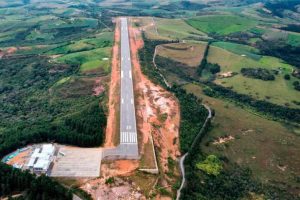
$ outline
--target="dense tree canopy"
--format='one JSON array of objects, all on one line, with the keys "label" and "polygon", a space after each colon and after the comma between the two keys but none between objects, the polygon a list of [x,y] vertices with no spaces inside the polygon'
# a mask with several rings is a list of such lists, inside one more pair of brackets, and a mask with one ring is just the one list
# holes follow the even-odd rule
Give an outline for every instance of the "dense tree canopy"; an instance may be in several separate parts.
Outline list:
[{"label": "dense tree canopy", "polygon": [[72,200],[72,193],[58,183],[47,177],[43,175],[38,177],[32,174],[28,171],[22,172],[21,170],[13,168],[0,162],[0,197],[1,197],[15,193],[22,193],[23,197],[20,199],[37,200],[44,200],[48,199],[59,200]]}]

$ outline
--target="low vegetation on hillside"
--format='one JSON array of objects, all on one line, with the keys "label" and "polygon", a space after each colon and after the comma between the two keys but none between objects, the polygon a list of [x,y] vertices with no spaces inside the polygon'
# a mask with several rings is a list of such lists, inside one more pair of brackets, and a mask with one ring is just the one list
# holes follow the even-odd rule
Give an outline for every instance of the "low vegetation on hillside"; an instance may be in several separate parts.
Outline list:
[{"label": "low vegetation on hillside", "polygon": [[[109,80],[107,76],[110,71],[110,56],[113,38],[111,15],[107,14],[100,18],[97,13],[101,10],[104,14],[106,11],[91,6],[87,4],[83,5],[79,2],[51,1],[46,3],[41,1],[1,1],[0,6],[1,19],[0,24],[0,81],[0,158],[9,153],[30,143],[51,142],[56,142],[86,147],[100,146],[105,138],[104,132],[106,124],[106,88]],[[1,164],[1,172],[8,172],[0,176],[2,188],[0,196],[22,193],[26,199],[71,199],[72,195],[62,186],[46,177],[36,177],[26,172],[22,172]]]}]

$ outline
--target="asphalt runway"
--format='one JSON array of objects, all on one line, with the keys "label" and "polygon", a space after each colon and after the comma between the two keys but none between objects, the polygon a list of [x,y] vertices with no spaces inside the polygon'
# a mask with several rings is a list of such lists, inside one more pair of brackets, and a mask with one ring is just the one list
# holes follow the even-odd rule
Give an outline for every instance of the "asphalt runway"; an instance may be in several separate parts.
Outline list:
[{"label": "asphalt runway", "polygon": [[130,48],[127,18],[121,18],[121,52],[120,56],[121,68],[120,78],[121,76],[120,114],[120,145],[113,149],[108,149],[104,152],[104,156],[108,156],[134,159],[138,159],[138,146],[136,125],[136,121],[134,99],[133,85],[132,74],[132,70]]},{"label": "asphalt runway", "polygon": [[121,18],[121,98],[120,121],[120,131],[121,137],[120,144],[126,144],[137,143],[136,124],[135,112],[134,101],[133,84],[132,77],[132,71],[130,51],[129,38],[127,20],[127,18]]}]

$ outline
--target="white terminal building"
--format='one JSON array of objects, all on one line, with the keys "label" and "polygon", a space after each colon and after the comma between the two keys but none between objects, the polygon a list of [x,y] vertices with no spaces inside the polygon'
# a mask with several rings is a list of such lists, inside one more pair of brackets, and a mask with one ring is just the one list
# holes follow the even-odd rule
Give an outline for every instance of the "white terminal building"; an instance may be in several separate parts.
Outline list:
[{"label": "white terminal building", "polygon": [[49,167],[53,160],[55,151],[55,146],[52,144],[45,144],[40,147],[41,148],[36,148],[32,154],[29,161],[27,165],[28,169],[29,169],[36,173],[46,173],[49,168]]}]

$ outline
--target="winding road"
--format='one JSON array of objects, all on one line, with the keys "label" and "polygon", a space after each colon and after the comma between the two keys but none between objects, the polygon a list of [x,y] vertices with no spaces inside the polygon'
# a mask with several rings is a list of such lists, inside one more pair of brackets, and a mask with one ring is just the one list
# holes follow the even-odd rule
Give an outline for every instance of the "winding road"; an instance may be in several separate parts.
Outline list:
[{"label": "winding road", "polygon": [[[185,153],[180,159],[180,170],[182,175],[182,179],[180,187],[177,191],[177,195],[176,200],[179,200],[181,195],[181,191],[185,185],[186,180],[185,177],[184,161],[186,157],[187,155],[188,157],[188,153]],[[208,111],[208,115],[201,129],[195,138],[192,144],[191,148],[193,148],[196,144],[196,142],[199,138],[207,125],[207,124],[212,117],[212,113],[210,108],[208,105],[204,104],[202,104],[207,110]],[[160,75],[163,79],[163,80],[168,88],[171,88],[170,84],[167,81],[164,76],[160,71],[155,62],[155,58],[157,53],[157,47],[156,45],[155,50],[153,57],[153,61],[152,59],[153,64],[158,71]]]},{"label": "winding road", "polygon": [[[179,200],[181,195],[181,191],[185,185],[186,180],[185,177],[184,161],[186,157],[190,153],[185,153],[180,159],[180,168],[182,176],[182,180],[180,188],[177,191],[177,195],[176,200]],[[191,148],[193,148],[196,144],[197,141],[201,135],[207,125],[207,124],[212,117],[212,113],[210,107],[204,104],[202,104],[208,111],[209,114],[208,115],[201,129],[198,134],[195,138],[192,144]]]}]

